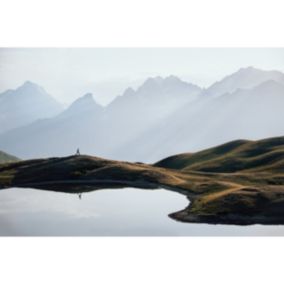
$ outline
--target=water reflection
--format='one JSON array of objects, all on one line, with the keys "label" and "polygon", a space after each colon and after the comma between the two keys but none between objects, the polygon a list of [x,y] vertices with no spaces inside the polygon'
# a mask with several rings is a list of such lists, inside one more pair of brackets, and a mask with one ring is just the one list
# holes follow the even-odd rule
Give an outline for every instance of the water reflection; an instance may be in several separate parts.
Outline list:
[{"label": "water reflection", "polygon": [[169,218],[168,214],[185,208],[188,204],[187,198],[181,194],[161,189],[157,190],[143,190],[131,188],[119,189],[107,189],[76,194],[21,188],[13,188],[0,191],[0,235],[19,236],[199,236],[230,235],[234,236],[241,235],[284,235],[284,226],[266,226],[258,225],[242,227],[238,226],[180,223]]}]

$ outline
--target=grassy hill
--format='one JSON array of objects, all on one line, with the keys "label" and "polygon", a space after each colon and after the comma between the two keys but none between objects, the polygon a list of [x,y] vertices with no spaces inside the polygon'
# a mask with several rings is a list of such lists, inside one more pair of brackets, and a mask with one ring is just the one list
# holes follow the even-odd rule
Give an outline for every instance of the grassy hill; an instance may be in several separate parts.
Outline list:
[{"label": "grassy hill", "polygon": [[190,200],[189,206],[181,211],[170,214],[170,217],[183,222],[198,222],[232,224],[284,224],[284,136],[256,141],[238,140],[192,154],[181,154],[167,158],[153,165],[110,160],[89,156],[73,156],[61,158],[53,158],[22,161],[0,165],[0,188],[15,187],[29,187],[73,193],[113,187],[111,188],[131,187],[155,189],[160,187],[179,192],[187,196]]},{"label": "grassy hill", "polygon": [[169,157],[156,163],[155,166],[163,167],[173,169],[177,169],[185,171],[202,171],[207,172],[230,173],[241,171],[267,171],[271,170],[284,171],[284,137],[276,137],[278,138],[273,138],[256,141],[239,140],[231,142],[225,144],[192,154],[182,154]]},{"label": "grassy hill", "polygon": [[0,163],[4,163],[11,162],[19,161],[19,159],[2,151],[0,151]]}]

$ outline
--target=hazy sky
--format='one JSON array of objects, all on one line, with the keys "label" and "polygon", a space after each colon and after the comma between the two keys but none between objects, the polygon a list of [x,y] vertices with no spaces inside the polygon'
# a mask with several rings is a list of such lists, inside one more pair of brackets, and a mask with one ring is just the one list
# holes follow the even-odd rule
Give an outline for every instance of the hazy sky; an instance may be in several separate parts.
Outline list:
[{"label": "hazy sky", "polygon": [[129,86],[136,87],[144,81],[147,77],[160,75],[161,76],[176,75],[185,80],[189,81],[202,87],[206,87],[225,76],[236,71],[242,67],[252,66],[269,70],[276,69],[284,72],[284,49],[262,48],[161,48],[80,48],[76,49],[60,48],[6,48],[0,50],[0,92],[17,87],[27,80],[32,81],[44,87],[46,91],[62,102],[69,103],[88,92],[92,92],[99,103],[105,104],[121,93]]}]

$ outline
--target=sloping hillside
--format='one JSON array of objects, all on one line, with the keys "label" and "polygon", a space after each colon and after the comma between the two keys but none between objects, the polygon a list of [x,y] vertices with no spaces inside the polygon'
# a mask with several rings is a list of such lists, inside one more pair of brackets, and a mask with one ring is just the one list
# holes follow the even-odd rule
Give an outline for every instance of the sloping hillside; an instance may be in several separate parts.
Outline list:
[{"label": "sloping hillside", "polygon": [[0,163],[4,163],[13,162],[19,161],[20,160],[16,157],[8,154],[2,151],[0,151]]},{"label": "sloping hillside", "polygon": [[109,160],[88,156],[72,156],[61,158],[53,158],[21,161],[13,163],[0,164],[0,188],[15,187],[29,187],[66,192],[77,192],[90,191],[103,188],[135,187],[140,188],[163,188],[175,191],[185,195],[191,200],[188,207],[169,216],[182,222],[197,222],[235,224],[284,224],[284,137],[279,137],[257,141],[238,140],[196,153],[176,155],[165,159],[153,165]]},{"label": "sloping hillside", "polygon": [[186,171],[198,171],[228,173],[232,173],[238,171],[267,171],[271,170],[284,171],[284,144],[284,137],[279,137],[277,138],[273,138],[256,141],[239,140],[231,142],[225,144],[192,154],[182,154],[169,157],[155,164],[157,166],[174,169],[180,169]]}]

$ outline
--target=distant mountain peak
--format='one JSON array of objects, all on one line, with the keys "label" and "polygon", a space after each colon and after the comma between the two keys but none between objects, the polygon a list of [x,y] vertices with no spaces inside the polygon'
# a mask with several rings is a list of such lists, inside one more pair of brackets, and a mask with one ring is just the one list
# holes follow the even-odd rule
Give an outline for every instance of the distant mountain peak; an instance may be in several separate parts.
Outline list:
[{"label": "distant mountain peak", "polygon": [[124,91],[123,95],[127,96],[135,94],[135,90],[133,88],[129,87]]},{"label": "distant mountain peak", "polygon": [[78,99],[84,100],[88,100],[96,102],[95,101],[93,97],[93,94],[91,93],[87,93],[80,98]]},{"label": "distant mountain peak", "polygon": [[140,87],[139,89],[147,87],[151,87],[150,88],[154,86],[156,86],[162,83],[163,79],[161,76],[157,76],[155,77],[151,77],[147,78],[144,82]]},{"label": "distant mountain peak", "polygon": [[256,70],[261,71],[261,70],[256,68],[252,66],[246,66],[248,67],[244,67],[240,68],[238,72],[239,72],[242,71],[240,72],[247,71],[251,71]]},{"label": "distant mountain peak", "polygon": [[49,118],[53,116],[58,115],[63,109],[60,103],[59,103],[40,86],[30,81],[26,81],[20,86],[14,89],[11,89],[1,94],[1,98],[0,111],[1,115],[0,118],[0,133],[8,130],[26,125],[35,121],[39,119]]},{"label": "distant mountain peak", "polygon": [[180,78],[174,75],[171,75],[166,77],[165,76],[164,81],[173,82],[183,82]]},{"label": "distant mountain peak", "polygon": [[256,76],[260,75],[260,76],[264,74],[268,74],[274,71],[268,71],[253,67],[254,66],[247,66],[249,67],[245,67],[241,68],[236,72],[230,75],[231,76]]},{"label": "distant mountain peak", "polygon": [[37,89],[43,90],[43,88],[37,84],[32,82],[33,81],[26,80],[28,81],[23,82],[25,83],[19,87],[18,86],[18,90],[23,90],[21,89],[25,90],[30,89],[34,89],[39,90]]},{"label": "distant mountain peak", "polygon": [[188,87],[195,88],[197,92],[198,89],[202,90],[197,86],[192,84],[184,81],[182,80],[177,76],[173,75],[170,75],[166,77],[157,76],[155,77],[150,77],[144,81],[144,83],[137,89],[138,93],[140,91],[152,91],[156,92],[159,89],[164,89],[162,88],[170,89],[181,88],[186,88]]},{"label": "distant mountain peak", "polygon": [[144,81],[143,85],[152,84],[162,84],[166,82],[182,82],[182,81],[179,77],[172,75],[165,77],[158,76],[154,77],[150,77]]},{"label": "distant mountain peak", "polygon": [[98,105],[100,104],[97,104],[94,98],[92,93],[86,93],[86,94],[76,99],[70,106],[70,107],[74,105],[93,104],[100,106]]},{"label": "distant mountain peak", "polygon": [[80,97],[73,102],[62,114],[63,115],[68,115],[78,113],[94,112],[102,110],[103,107],[95,101],[95,100],[92,93],[86,93],[86,94]]},{"label": "distant mountain peak", "polygon": [[253,67],[255,66],[247,66],[249,67],[245,67],[241,68],[236,72],[228,76],[229,77],[236,76],[240,74],[242,75],[261,76],[267,76],[268,78],[269,81],[271,76],[271,80],[275,80],[274,77],[275,75],[276,79],[278,76],[283,77],[284,75],[282,72],[275,70],[265,70],[258,68]]},{"label": "distant mountain peak", "polygon": [[[29,81],[26,81],[20,86],[15,90],[17,94],[21,96],[24,95],[28,96],[32,94],[36,94],[39,95],[39,94],[43,96],[49,96],[51,97],[46,91],[44,88],[37,84],[33,82],[28,80]],[[52,99],[54,99],[53,97]]]},{"label": "distant mountain peak", "polygon": [[25,86],[38,85],[29,80],[28,80],[24,82],[23,86]]},{"label": "distant mountain peak", "polygon": [[208,88],[205,92],[207,94],[219,96],[228,93],[232,93],[239,89],[250,89],[255,87],[267,81],[271,80],[280,83],[284,84],[284,75],[282,72],[273,70],[263,70],[256,68],[252,66],[247,66],[249,67],[242,68],[228,76],[224,77],[222,80],[215,83]]}]

